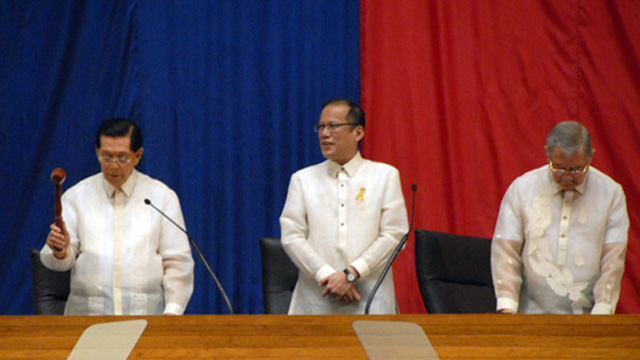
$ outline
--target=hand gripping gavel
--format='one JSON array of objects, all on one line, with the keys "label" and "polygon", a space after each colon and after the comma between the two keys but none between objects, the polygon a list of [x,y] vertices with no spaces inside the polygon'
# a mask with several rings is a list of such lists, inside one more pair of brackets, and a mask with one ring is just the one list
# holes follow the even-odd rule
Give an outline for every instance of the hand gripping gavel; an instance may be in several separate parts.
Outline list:
[{"label": "hand gripping gavel", "polygon": [[[62,184],[66,178],[66,172],[61,168],[55,168],[51,173],[51,180],[55,187],[55,203],[54,208],[55,218],[55,225],[60,228],[61,231],[63,231],[62,222],[62,205],[61,201],[62,191]],[[63,249],[55,249],[60,251]]]}]

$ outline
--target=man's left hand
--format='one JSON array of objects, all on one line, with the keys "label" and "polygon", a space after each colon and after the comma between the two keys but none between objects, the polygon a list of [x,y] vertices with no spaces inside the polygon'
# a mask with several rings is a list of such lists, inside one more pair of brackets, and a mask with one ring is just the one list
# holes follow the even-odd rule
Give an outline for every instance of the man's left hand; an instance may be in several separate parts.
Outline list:
[{"label": "man's left hand", "polygon": [[336,301],[342,301],[348,303],[360,301],[361,297],[360,294],[354,284],[348,281],[344,272],[337,272],[322,280],[318,285],[325,287],[321,295],[324,297],[328,295],[333,297]]}]

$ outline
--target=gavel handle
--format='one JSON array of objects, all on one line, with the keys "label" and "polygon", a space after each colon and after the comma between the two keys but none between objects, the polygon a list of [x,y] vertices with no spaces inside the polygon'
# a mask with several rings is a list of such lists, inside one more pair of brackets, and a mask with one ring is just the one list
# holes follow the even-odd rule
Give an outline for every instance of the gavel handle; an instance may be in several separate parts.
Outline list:
[{"label": "gavel handle", "polygon": [[[54,215],[55,213],[54,221],[55,225],[63,232],[62,209],[61,196],[62,198],[62,188],[61,184],[66,178],[66,172],[61,168],[57,168],[52,171],[51,176],[51,180],[54,185],[55,189],[55,194]],[[56,251],[63,251],[59,248],[55,248]]]},{"label": "gavel handle", "polygon": [[[64,233],[62,222],[62,205],[61,200],[62,192],[62,188],[61,184],[55,184],[55,198],[54,211],[55,215],[54,220],[56,226]],[[62,249],[56,247],[55,250],[58,251],[62,251]]]},{"label": "gavel handle", "polygon": [[55,203],[54,207],[55,217],[55,223],[61,230],[62,228],[62,206],[61,201],[62,191],[62,187],[60,184],[56,184],[58,185],[55,185]]}]

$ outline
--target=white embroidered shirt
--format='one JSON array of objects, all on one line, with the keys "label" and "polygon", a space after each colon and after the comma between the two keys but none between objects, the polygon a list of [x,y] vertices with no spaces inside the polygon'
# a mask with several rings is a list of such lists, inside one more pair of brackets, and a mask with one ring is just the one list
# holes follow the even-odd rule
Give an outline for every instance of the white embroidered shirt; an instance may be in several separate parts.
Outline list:
[{"label": "white embroidered shirt", "polygon": [[[354,158],[343,166],[328,160],[301,170],[292,175],[284,208],[280,219],[282,243],[289,256],[300,270],[299,277],[289,309],[289,314],[363,314],[369,292],[377,280],[391,253],[408,228],[407,215],[398,170],[389,165],[363,159],[358,151]],[[363,299],[357,303],[346,304],[333,300],[330,296],[323,298],[318,283],[324,278],[349,266],[353,266],[361,276],[355,284]],[[389,271],[375,296],[370,309],[371,314],[396,313],[396,306],[392,271]]]},{"label": "white embroidered shirt", "polygon": [[135,170],[119,190],[106,181],[101,172],[83,180],[66,191],[62,198],[64,220],[71,239],[67,257],[61,260],[55,258],[46,243],[41,251],[41,261],[49,268],[60,271],[71,269],[71,291],[65,309],[65,315],[159,315],[164,313],[183,314],[193,291],[193,269],[194,265],[187,236],[143,201],[147,198],[184,228],[184,222],[178,198],[175,192],[159,181]]},{"label": "white embroidered shirt", "polygon": [[494,285],[497,299],[497,309],[509,309],[522,313],[580,314],[584,313],[605,314],[614,312],[619,296],[621,278],[623,273],[629,223],[624,192],[621,186],[596,168],[590,167],[583,183],[572,191],[563,191],[554,181],[547,165],[520,176],[511,184],[502,201],[493,238],[491,259]]}]

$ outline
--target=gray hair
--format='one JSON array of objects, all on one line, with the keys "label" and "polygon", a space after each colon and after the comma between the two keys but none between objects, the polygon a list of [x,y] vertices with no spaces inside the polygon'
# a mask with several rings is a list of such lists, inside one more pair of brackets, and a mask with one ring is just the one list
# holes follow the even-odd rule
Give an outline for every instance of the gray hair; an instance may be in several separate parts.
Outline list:
[{"label": "gray hair", "polygon": [[586,158],[590,159],[593,153],[592,143],[590,134],[586,127],[575,121],[565,121],[556,125],[549,133],[546,142],[546,152],[548,157],[550,158],[554,148],[557,147],[565,154],[571,154],[579,150],[583,150]]}]

